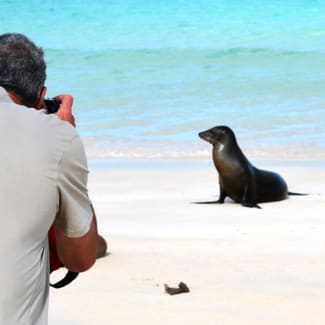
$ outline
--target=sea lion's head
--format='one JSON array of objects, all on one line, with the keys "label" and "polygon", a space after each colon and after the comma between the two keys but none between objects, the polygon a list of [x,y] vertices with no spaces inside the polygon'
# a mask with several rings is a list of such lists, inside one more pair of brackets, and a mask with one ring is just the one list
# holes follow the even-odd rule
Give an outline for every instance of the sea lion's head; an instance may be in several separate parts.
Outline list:
[{"label": "sea lion's head", "polygon": [[199,137],[215,146],[219,147],[220,151],[226,144],[236,142],[234,132],[229,127],[225,126],[217,126],[212,128],[205,131],[203,131],[199,133]]}]

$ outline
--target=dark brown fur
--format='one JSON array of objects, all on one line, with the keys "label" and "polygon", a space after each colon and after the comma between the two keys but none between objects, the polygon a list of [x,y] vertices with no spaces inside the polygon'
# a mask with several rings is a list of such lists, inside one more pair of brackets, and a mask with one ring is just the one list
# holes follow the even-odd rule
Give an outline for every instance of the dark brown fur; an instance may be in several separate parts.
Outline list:
[{"label": "dark brown fur", "polygon": [[241,150],[237,143],[235,135],[229,127],[225,126],[218,126],[199,133],[199,136],[213,145],[213,160],[216,168],[219,174],[220,194],[218,201],[204,203],[224,203],[225,198],[228,196],[236,202],[240,202],[243,206],[259,208],[258,203],[285,200],[288,196],[288,191],[287,184],[281,176],[273,172],[258,169],[250,163]]}]

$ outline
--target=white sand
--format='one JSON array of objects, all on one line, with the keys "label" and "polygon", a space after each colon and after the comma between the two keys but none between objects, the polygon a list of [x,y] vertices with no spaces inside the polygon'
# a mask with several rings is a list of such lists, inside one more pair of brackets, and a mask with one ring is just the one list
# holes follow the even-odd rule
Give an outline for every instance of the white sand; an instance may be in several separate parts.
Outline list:
[{"label": "white sand", "polygon": [[[67,287],[59,290],[51,289],[49,325],[73,325],[78,324],[145,325],[182,325],[248,324],[325,325],[325,165],[309,161],[297,163],[253,162],[258,166],[279,172],[286,180],[291,191],[311,193],[307,196],[291,197],[286,201],[264,204],[261,210],[246,208],[228,201],[222,205],[196,205],[190,203],[195,201],[216,200],[218,192],[217,175],[210,159],[196,162],[147,162],[133,167],[133,163],[111,163],[90,173],[90,193],[96,208],[100,232],[108,241],[110,255],[97,261],[96,265],[89,271],[80,275],[76,281]],[[181,280],[190,287],[190,293],[170,297],[164,291],[164,282],[176,287]]]}]

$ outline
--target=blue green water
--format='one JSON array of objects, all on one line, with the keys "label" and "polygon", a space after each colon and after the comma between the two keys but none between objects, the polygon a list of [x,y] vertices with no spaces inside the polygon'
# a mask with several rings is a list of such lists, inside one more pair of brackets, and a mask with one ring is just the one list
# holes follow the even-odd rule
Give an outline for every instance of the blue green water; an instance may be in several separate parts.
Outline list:
[{"label": "blue green water", "polygon": [[256,157],[325,157],[325,1],[246,1],[142,0],[74,2],[70,1],[6,1],[0,0],[0,33],[11,31],[24,33],[44,48],[48,65],[47,94],[70,93],[75,96],[75,113],[79,131],[83,137],[89,157],[198,157],[207,155],[211,148],[196,136],[199,131],[216,125],[225,124],[233,128],[244,151]]}]

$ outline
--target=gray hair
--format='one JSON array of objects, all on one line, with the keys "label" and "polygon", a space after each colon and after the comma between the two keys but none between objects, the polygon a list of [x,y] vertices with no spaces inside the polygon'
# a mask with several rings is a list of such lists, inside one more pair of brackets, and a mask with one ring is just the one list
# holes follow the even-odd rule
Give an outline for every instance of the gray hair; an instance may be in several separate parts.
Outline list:
[{"label": "gray hair", "polygon": [[34,43],[25,36],[21,34],[14,33],[0,34],[0,85],[9,91],[11,91],[20,98],[21,102],[26,106],[33,107],[39,98],[40,94],[45,82],[46,76],[46,65],[44,59],[44,54],[42,49],[37,47]]}]

